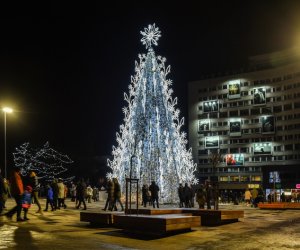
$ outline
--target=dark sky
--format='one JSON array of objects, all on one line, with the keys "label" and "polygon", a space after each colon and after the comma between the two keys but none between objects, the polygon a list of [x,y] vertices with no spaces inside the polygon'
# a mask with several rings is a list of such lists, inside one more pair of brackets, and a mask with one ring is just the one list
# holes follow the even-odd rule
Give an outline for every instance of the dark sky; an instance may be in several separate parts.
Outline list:
[{"label": "dark sky", "polygon": [[[84,4],[74,5],[74,0],[72,5],[65,4],[44,6],[31,5],[27,3],[23,5],[0,6],[0,105],[10,105],[18,111],[8,117],[7,126],[7,142],[10,152],[25,141],[37,146],[49,141],[54,148],[72,156],[77,155],[89,156],[110,154],[112,146],[115,142],[115,134],[123,120],[122,108],[125,104],[122,93],[127,92],[130,81],[130,76],[134,74],[134,61],[138,59],[138,54],[147,52],[140,41],[140,31],[149,24],[156,23],[162,33],[156,53],[167,58],[167,64],[171,64],[171,73],[169,77],[173,80],[174,95],[180,100],[178,106],[182,111],[182,115],[187,116],[187,83],[209,73],[241,68],[246,64],[248,56],[284,49],[300,43],[300,5],[299,1],[224,1],[207,5],[199,1],[179,1],[182,3],[162,6],[150,1],[140,1],[136,4],[129,4],[121,6],[113,1],[110,7]],[[4,142],[2,131],[0,135],[0,151],[3,152]],[[3,117],[2,115],[0,129],[3,131]],[[3,153],[0,158],[3,163]]]}]

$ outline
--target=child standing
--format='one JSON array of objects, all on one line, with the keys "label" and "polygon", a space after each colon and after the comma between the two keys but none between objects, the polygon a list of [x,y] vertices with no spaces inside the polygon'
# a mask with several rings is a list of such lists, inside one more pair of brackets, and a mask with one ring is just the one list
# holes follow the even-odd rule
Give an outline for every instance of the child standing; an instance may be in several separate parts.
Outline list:
[{"label": "child standing", "polygon": [[51,186],[49,185],[47,185],[47,196],[46,207],[44,211],[48,211],[48,207],[50,203],[51,209],[51,211],[54,211],[53,200],[53,191]]},{"label": "child standing", "polygon": [[29,220],[29,218],[27,216],[28,211],[31,206],[31,201],[32,187],[30,186],[26,186],[25,190],[22,196],[22,206],[24,213],[24,220]]}]

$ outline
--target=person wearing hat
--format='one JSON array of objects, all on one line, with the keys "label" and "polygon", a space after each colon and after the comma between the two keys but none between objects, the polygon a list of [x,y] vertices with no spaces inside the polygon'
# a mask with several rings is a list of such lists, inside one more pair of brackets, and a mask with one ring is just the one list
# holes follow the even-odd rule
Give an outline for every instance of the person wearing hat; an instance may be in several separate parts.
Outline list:
[{"label": "person wearing hat", "polygon": [[40,204],[38,196],[39,192],[40,186],[38,179],[38,177],[34,171],[30,171],[29,174],[29,184],[32,188],[32,198],[34,202],[38,207],[38,209],[36,213],[42,213],[42,209]]}]

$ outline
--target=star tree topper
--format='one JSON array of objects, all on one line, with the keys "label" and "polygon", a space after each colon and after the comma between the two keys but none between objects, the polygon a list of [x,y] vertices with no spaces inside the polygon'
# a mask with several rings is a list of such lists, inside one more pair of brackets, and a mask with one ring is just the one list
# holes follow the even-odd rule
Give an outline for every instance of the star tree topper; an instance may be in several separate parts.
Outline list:
[{"label": "star tree topper", "polygon": [[142,41],[143,45],[146,45],[146,49],[151,48],[151,44],[158,45],[157,40],[158,42],[159,37],[161,37],[161,33],[157,26],[156,28],[155,26],[155,22],[153,25],[148,25],[148,28],[144,28],[144,31],[140,31],[140,32],[143,36],[141,40],[141,43]]}]

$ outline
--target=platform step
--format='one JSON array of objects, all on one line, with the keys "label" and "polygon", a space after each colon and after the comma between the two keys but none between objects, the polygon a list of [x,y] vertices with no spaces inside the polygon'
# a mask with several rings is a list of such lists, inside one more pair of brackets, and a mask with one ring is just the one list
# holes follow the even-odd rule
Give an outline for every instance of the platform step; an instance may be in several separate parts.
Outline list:
[{"label": "platform step", "polygon": [[115,215],[120,214],[124,214],[124,212],[114,212],[110,211],[108,212],[104,211],[98,212],[100,211],[83,211],[85,212],[80,212],[80,221],[86,222],[90,222],[92,225],[107,226],[111,226],[115,223],[114,222]]},{"label": "platform step", "polygon": [[145,234],[161,235],[179,230],[191,230],[192,227],[196,227],[201,225],[201,220],[200,216],[193,216],[186,214],[161,214],[157,215],[115,215],[115,227],[129,231],[142,233]]},{"label": "platform step", "polygon": [[300,209],[300,203],[296,203],[282,202],[276,202],[274,203],[259,203],[258,206],[261,209],[275,209],[279,210],[292,209]]}]

